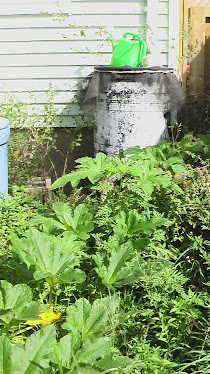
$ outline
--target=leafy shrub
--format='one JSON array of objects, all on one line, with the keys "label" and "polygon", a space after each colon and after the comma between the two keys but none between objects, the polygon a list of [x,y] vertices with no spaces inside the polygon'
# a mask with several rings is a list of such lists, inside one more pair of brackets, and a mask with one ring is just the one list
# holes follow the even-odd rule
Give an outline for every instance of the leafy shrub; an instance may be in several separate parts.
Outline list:
[{"label": "leafy shrub", "polygon": [[[70,182],[74,188],[69,198],[59,197],[45,208],[44,215],[39,211],[39,215],[28,214],[23,226],[14,231],[10,225],[8,232],[12,244],[9,253],[17,269],[21,269],[19,284],[12,285],[8,279],[2,281],[0,291],[1,344],[4,360],[8,362],[6,373],[20,372],[71,373],[121,373],[138,374],[208,373],[210,365],[208,349],[209,343],[209,289],[208,275],[210,260],[208,247],[209,209],[208,137],[201,136],[197,139],[189,135],[184,138],[173,148],[167,141],[141,151],[138,147],[126,150],[119,158],[112,159],[100,153],[94,158],[85,157],[76,161],[78,165],[75,171],[58,179],[51,188],[59,188]],[[81,179],[88,181],[84,187],[79,187]]]},{"label": "leafy shrub", "polygon": [[23,101],[19,101],[13,93],[6,93],[0,106],[0,116],[7,118],[10,123],[11,132],[8,144],[8,156],[9,186],[17,185],[20,186],[26,186],[29,181],[34,177],[42,177],[46,185],[46,178],[52,175],[58,177],[57,172],[52,154],[53,151],[61,156],[62,168],[61,173],[65,174],[67,166],[67,161],[73,149],[81,144],[82,137],[80,132],[80,128],[71,130],[67,128],[63,129],[67,136],[71,133],[72,137],[69,140],[69,144],[65,152],[58,148],[56,143],[57,137],[55,130],[55,123],[57,115],[55,106],[53,101],[55,93],[50,85],[47,94],[47,102],[42,112],[37,113],[36,105],[30,107]]}]

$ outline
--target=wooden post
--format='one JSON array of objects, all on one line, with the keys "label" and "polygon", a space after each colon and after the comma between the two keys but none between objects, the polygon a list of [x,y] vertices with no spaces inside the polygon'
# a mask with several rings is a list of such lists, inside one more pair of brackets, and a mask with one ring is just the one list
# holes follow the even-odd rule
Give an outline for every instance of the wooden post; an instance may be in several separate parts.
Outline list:
[{"label": "wooden post", "polygon": [[189,95],[195,95],[195,99],[197,99],[198,95],[204,93],[204,77],[205,55],[205,7],[190,7],[190,25],[192,29],[191,34],[190,40],[191,56],[190,72]]},{"label": "wooden post", "polygon": [[183,13],[184,11],[183,28],[183,35],[184,33],[183,40],[183,58],[182,77],[183,81],[182,86],[184,91],[186,92],[187,82],[187,63],[189,43],[189,0],[184,0],[184,6]]},{"label": "wooden post", "polygon": [[210,92],[210,7],[208,13],[208,15],[206,15],[205,30],[205,57],[204,76],[205,82],[204,85],[204,89],[207,94],[209,94]]}]

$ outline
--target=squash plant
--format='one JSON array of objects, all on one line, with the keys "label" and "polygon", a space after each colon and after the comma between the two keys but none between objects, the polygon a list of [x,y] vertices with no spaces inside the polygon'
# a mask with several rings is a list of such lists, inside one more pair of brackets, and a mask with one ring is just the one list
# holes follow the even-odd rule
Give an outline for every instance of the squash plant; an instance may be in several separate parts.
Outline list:
[{"label": "squash plant", "polygon": [[[27,268],[27,279],[18,285],[5,274],[0,287],[0,373],[16,374],[21,373],[77,374],[114,373],[141,374],[208,373],[210,363],[208,351],[209,337],[209,324],[208,320],[209,304],[207,273],[209,268],[207,206],[208,173],[203,169],[195,170],[199,166],[204,167],[208,153],[208,139],[202,137],[196,142],[191,136],[183,138],[174,148],[167,141],[141,151],[138,147],[127,150],[117,158],[110,158],[100,152],[95,158],[84,157],[78,160],[76,170],[56,181],[51,189],[62,187],[69,181],[76,190],[66,201],[54,201],[49,210],[28,220],[24,232],[10,232],[10,254],[17,269]],[[89,184],[77,190],[77,186],[85,178]],[[191,162],[192,171],[186,163]],[[193,203],[194,209],[189,210]]]}]

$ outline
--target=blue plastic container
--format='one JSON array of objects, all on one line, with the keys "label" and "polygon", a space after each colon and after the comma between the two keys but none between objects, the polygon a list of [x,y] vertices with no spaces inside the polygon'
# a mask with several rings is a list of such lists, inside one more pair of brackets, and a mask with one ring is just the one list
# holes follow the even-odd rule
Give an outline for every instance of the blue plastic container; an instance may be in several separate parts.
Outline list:
[{"label": "blue plastic container", "polygon": [[10,131],[9,122],[6,118],[0,117],[0,196],[3,194],[8,194],[8,173],[7,152],[7,143],[9,139]]}]

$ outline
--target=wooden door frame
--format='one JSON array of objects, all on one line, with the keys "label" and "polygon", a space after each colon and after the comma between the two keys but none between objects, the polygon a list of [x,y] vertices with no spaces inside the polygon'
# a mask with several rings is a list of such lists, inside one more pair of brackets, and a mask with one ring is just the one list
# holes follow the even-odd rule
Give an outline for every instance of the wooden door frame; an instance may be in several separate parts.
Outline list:
[{"label": "wooden door frame", "polygon": [[[189,49],[188,44],[190,41],[190,50],[194,52],[197,45],[197,53],[194,54],[195,59],[192,63],[190,67],[190,93],[193,95],[199,92],[203,92],[204,86],[204,59],[205,53],[204,49],[205,41],[205,18],[210,16],[210,0],[180,0],[179,15],[179,65],[178,69],[179,73],[179,78],[184,92],[186,92],[187,74],[187,56]],[[193,27],[191,33],[189,27]],[[196,76],[198,76],[198,79],[196,83]],[[199,49],[201,49],[201,53],[199,53]]]},{"label": "wooden door frame", "polygon": [[210,17],[210,7],[190,7],[190,25],[192,29],[190,37],[190,47],[192,54],[192,59],[190,67],[190,71],[189,94],[192,95],[196,95],[203,94],[204,90],[204,80],[205,58],[205,29],[206,17]]}]

